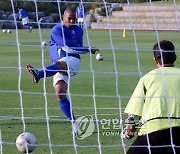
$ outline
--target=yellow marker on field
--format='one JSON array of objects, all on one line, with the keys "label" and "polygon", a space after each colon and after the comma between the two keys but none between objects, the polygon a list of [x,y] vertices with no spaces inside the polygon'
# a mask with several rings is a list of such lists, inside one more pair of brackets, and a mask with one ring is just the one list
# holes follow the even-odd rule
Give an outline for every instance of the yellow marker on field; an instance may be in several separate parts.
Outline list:
[{"label": "yellow marker on field", "polygon": [[123,38],[127,37],[126,36],[126,29],[124,27],[123,32]]}]

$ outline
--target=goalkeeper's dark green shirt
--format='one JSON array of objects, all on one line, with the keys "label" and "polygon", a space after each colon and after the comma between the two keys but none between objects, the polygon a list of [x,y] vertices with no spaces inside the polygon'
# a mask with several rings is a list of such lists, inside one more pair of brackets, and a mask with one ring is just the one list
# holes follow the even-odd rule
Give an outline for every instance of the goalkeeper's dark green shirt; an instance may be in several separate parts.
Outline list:
[{"label": "goalkeeper's dark green shirt", "polygon": [[147,134],[148,134],[155,131],[166,129],[170,127],[180,126],[180,70],[179,68],[171,67],[161,67],[151,71],[141,78],[138,83],[131,97],[125,110],[125,113],[128,113],[136,115],[141,116],[142,120],[142,124],[143,124],[140,129],[138,135]]}]

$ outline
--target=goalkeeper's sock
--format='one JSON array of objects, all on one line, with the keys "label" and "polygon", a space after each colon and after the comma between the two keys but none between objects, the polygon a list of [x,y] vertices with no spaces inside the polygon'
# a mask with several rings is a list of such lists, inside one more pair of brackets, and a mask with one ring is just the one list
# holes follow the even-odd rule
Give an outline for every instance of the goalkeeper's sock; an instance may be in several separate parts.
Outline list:
[{"label": "goalkeeper's sock", "polygon": [[66,117],[73,122],[75,121],[75,117],[73,113],[72,112],[72,116],[71,113],[70,104],[69,100],[65,97],[65,98],[58,100],[58,101],[60,108]]},{"label": "goalkeeper's sock", "polygon": [[38,72],[38,76],[41,78],[43,78],[45,75],[46,73],[46,77],[50,77],[54,75],[59,71],[59,67],[55,64],[51,64],[53,65],[50,65],[46,67],[45,66],[45,70],[41,70]]}]

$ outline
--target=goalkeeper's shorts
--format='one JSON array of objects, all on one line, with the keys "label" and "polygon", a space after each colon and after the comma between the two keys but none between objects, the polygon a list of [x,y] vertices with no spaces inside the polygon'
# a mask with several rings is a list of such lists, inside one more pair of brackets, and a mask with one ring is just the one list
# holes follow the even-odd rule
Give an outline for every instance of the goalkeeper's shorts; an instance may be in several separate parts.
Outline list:
[{"label": "goalkeeper's shorts", "polygon": [[68,85],[69,79],[69,77],[76,75],[79,71],[80,65],[80,60],[81,59],[70,56],[66,56],[68,57],[64,57],[59,60],[60,61],[65,61],[67,63],[68,69],[68,75],[64,75],[64,74],[59,72],[54,75],[53,78],[53,86],[56,85],[57,82],[61,80],[65,81]]},{"label": "goalkeeper's shorts", "polygon": [[[180,127],[172,127],[172,129],[169,128],[169,129],[160,130],[155,132],[153,132],[147,135],[138,136],[129,149],[127,153],[128,154],[148,154],[150,153],[149,150],[151,151],[151,154],[172,154],[177,153],[175,154],[180,154],[180,147],[179,149],[180,143],[180,139],[179,135],[180,131]],[[171,140],[172,137],[172,142]],[[150,146],[150,150],[149,148]]]}]

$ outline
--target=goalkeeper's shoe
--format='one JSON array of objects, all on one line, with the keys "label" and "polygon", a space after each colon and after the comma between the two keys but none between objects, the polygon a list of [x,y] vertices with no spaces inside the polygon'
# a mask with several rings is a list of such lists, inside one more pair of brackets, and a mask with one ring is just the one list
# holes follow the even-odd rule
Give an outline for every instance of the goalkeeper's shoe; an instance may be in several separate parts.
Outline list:
[{"label": "goalkeeper's shoe", "polygon": [[38,70],[33,68],[30,64],[27,64],[26,67],[27,71],[32,75],[32,82],[37,83],[40,79],[41,78],[37,75],[39,74]]}]

